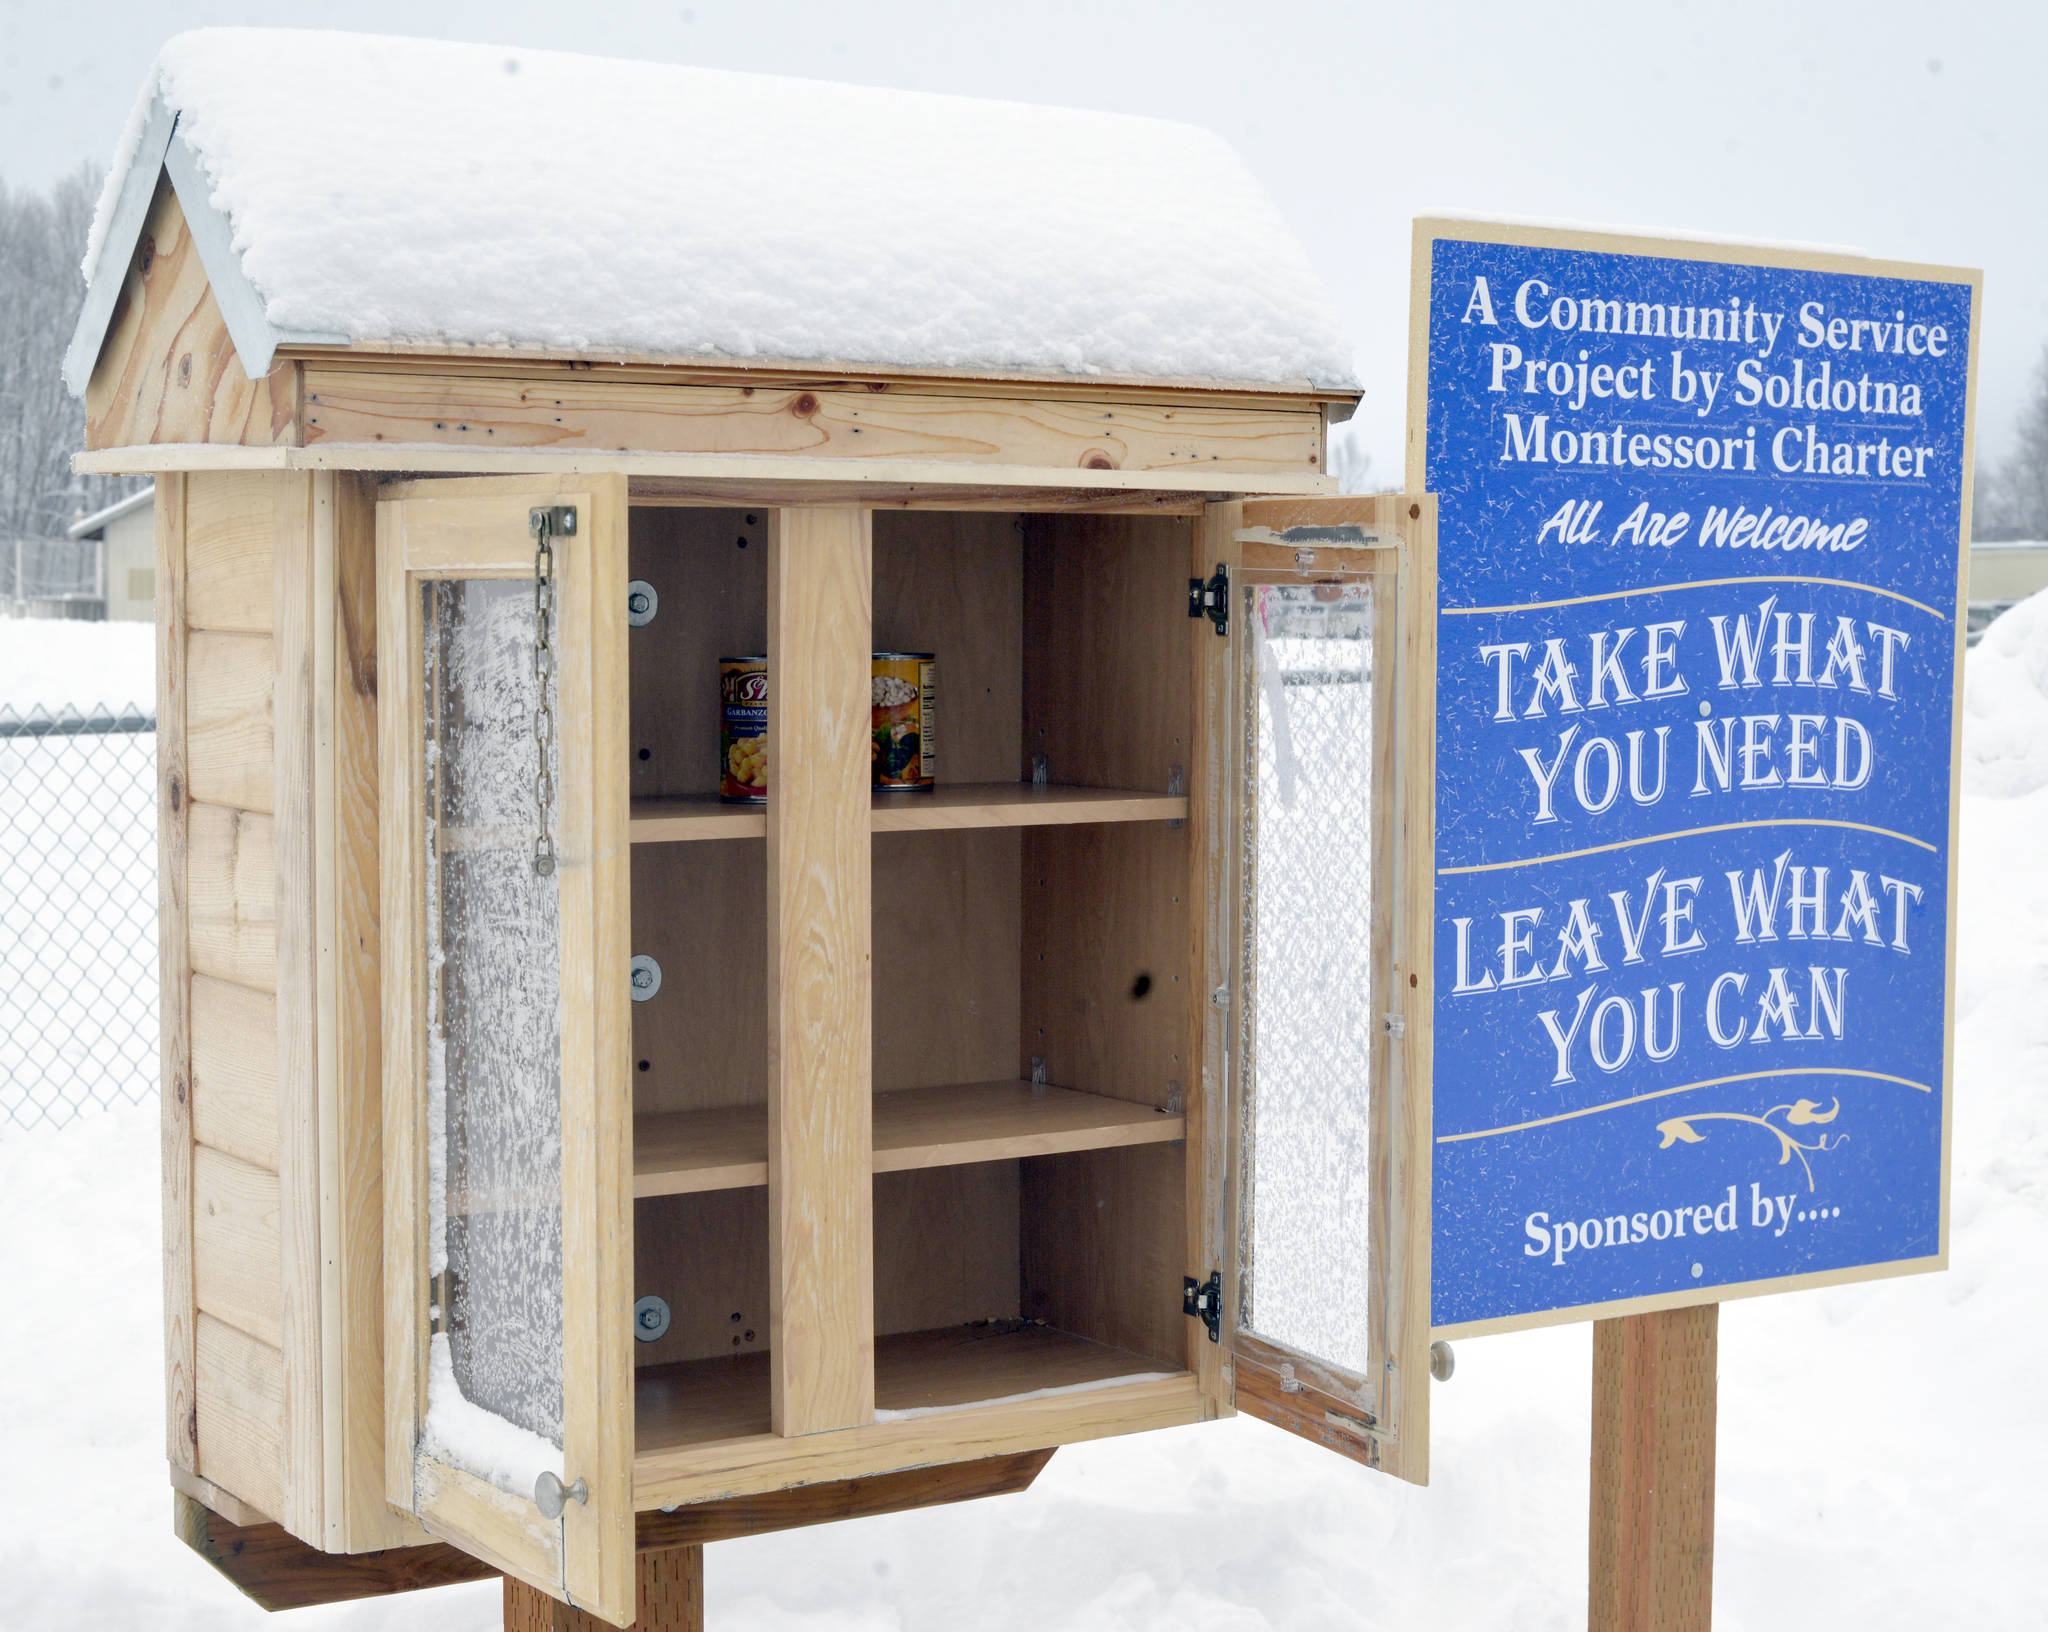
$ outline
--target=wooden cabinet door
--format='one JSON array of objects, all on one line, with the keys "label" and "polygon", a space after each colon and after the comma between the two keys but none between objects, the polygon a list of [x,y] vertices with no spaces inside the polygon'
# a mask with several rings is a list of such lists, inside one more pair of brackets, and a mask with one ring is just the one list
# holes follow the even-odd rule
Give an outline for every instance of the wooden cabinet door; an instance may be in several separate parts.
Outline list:
[{"label": "wooden cabinet door", "polygon": [[[377,507],[384,1063],[387,1481],[388,1497],[433,1531],[533,1586],[623,1626],[634,1617],[631,1122],[625,625],[627,492],[621,477],[423,480],[387,487]],[[536,516],[548,517],[551,570],[538,584]]]},{"label": "wooden cabinet door", "polygon": [[1228,613],[1212,653],[1212,774],[1203,789],[1221,855],[1209,1025],[1221,1031],[1204,1053],[1221,1067],[1220,1333],[1236,1408],[1419,1484],[1427,1475],[1430,916],[1434,677],[1434,505],[1427,497],[1391,496],[1219,504],[1201,529],[1214,604]]}]

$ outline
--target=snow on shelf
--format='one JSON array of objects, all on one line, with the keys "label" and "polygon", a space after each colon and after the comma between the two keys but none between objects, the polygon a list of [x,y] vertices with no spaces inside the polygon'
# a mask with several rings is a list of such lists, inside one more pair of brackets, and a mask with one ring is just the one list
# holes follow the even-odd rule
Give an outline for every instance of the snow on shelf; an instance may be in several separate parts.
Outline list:
[{"label": "snow on shelf", "polygon": [[1244,162],[1213,133],[1153,119],[478,44],[276,29],[202,29],[165,44],[115,156],[83,270],[97,279],[130,168],[152,165],[158,106],[176,116],[172,163],[194,162],[254,302],[274,334],[449,346],[512,346],[709,361],[746,360],[1351,387],[1352,351],[1308,256]]}]

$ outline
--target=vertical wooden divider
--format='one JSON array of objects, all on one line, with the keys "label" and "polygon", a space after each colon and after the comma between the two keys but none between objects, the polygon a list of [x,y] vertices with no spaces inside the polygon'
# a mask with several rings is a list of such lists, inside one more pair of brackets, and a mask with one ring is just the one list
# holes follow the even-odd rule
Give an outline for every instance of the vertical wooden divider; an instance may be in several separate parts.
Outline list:
[{"label": "vertical wooden divider", "polygon": [[275,862],[279,1233],[282,1288],[285,1510],[276,1516],[293,1534],[315,1546],[324,1543],[327,1440],[322,1358],[325,1262],[322,1246],[320,1079],[324,1062],[318,1008],[318,822],[315,764],[326,744],[316,737],[316,585],[322,564],[331,569],[331,530],[326,562],[316,562],[315,484],[331,490],[331,475],[284,473],[274,479],[273,572],[272,800]]},{"label": "vertical wooden divider", "polygon": [[1589,1632],[1704,1632],[1711,1626],[1716,1442],[1718,1303],[1595,1322],[1589,1568]]},{"label": "vertical wooden divider", "polygon": [[189,1005],[191,971],[187,924],[187,868],[189,801],[186,761],[186,476],[171,471],[157,475],[156,517],[159,912],[164,1319],[168,1458],[173,1469],[197,1474],[196,1381],[196,1300],[193,1259],[192,1132]]},{"label": "vertical wooden divider", "polygon": [[872,1090],[872,910],[870,810],[871,511],[855,507],[823,506],[775,511],[769,536],[768,637],[770,744],[767,831],[770,1321],[773,1428],[786,1437],[859,1425],[873,1421]]}]

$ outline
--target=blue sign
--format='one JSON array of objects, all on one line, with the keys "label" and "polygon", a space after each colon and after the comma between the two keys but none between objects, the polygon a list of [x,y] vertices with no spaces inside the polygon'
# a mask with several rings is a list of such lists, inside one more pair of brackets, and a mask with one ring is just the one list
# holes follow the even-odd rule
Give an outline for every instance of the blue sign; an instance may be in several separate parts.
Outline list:
[{"label": "blue sign", "polygon": [[1978,275],[1825,257],[1437,223],[1418,228],[1417,299],[1427,301],[1425,484],[1440,501],[1434,1018],[1433,1326],[1462,1331],[1725,1296],[1733,1288],[1944,1262],[1960,564]]}]

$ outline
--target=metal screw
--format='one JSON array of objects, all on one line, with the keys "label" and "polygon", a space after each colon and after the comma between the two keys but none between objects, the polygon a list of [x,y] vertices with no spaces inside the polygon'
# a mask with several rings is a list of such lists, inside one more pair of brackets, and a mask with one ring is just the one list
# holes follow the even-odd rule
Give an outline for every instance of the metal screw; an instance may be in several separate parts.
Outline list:
[{"label": "metal screw", "polygon": [[634,1311],[634,1327],[636,1339],[644,1343],[656,1342],[665,1335],[671,1325],[671,1311],[666,1301],[657,1295],[649,1294],[638,1298]]},{"label": "metal screw", "polygon": [[652,584],[644,580],[636,579],[629,583],[627,601],[629,627],[639,628],[650,624],[657,616],[659,604],[659,594]]},{"label": "metal screw", "polygon": [[662,970],[657,961],[649,955],[634,955],[630,968],[631,994],[634,1001],[645,1002],[657,994],[662,984]]}]

